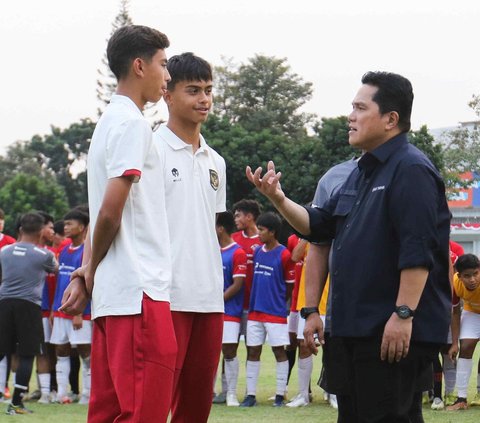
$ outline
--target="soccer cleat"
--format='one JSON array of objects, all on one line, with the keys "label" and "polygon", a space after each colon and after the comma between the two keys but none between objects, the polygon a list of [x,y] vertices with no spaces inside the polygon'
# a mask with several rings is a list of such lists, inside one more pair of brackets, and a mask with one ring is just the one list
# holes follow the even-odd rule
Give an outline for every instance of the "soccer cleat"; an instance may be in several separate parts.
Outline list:
[{"label": "soccer cleat", "polygon": [[294,408],[299,407],[303,407],[309,405],[309,401],[304,395],[300,394],[299,394],[295,397],[289,402],[285,405],[288,407]]},{"label": "soccer cleat", "polygon": [[226,394],[227,393],[223,392],[222,393],[215,395],[212,401],[213,404],[222,404],[226,402]]},{"label": "soccer cleat", "polygon": [[13,415],[20,414],[18,415],[27,414],[31,414],[34,412],[28,409],[22,403],[18,405],[9,404],[7,409],[6,412],[7,415]]},{"label": "soccer cleat", "polygon": [[58,404],[71,404],[73,402],[71,398],[69,396],[65,396],[60,398],[57,395],[57,398],[53,401],[51,402]]},{"label": "soccer cleat", "polygon": [[238,406],[243,407],[252,407],[257,405],[255,404],[257,404],[255,395],[246,395],[244,399],[240,405]]},{"label": "soccer cleat", "polygon": [[335,394],[329,394],[329,402],[330,406],[336,410],[338,409],[338,407],[337,398]]},{"label": "soccer cleat", "polygon": [[73,402],[79,402],[80,398],[80,395],[73,392],[69,392],[68,395],[68,396],[72,401]]},{"label": "soccer cleat", "polygon": [[31,393],[27,394],[23,399],[23,400],[28,401],[36,401],[40,399],[41,395],[41,391],[40,390],[36,390]]},{"label": "soccer cleat", "polygon": [[452,411],[467,410],[468,408],[467,402],[466,399],[462,398],[457,398],[457,399],[453,405],[447,407],[446,410],[448,411]]},{"label": "soccer cleat", "polygon": [[227,393],[226,400],[226,405],[232,407],[238,407],[240,404],[237,398],[236,393]]},{"label": "soccer cleat", "polygon": [[44,404],[49,404],[50,402],[50,394],[46,393],[42,393],[40,398],[38,399],[37,403]]},{"label": "soccer cleat", "polygon": [[452,405],[455,403],[456,399],[456,397],[454,393],[452,392],[445,395],[445,397],[444,404],[447,406]]},{"label": "soccer cleat", "polygon": [[83,405],[88,405],[89,403],[89,396],[85,395],[82,394],[79,400],[78,399],[78,404]]},{"label": "soccer cleat", "polygon": [[443,410],[445,407],[445,405],[442,399],[438,397],[435,397],[432,403],[431,408],[433,410]]},{"label": "soccer cleat", "polygon": [[480,406],[480,392],[477,392],[474,398],[470,401],[469,405],[472,406]]},{"label": "soccer cleat", "polygon": [[10,390],[8,386],[6,386],[4,391],[4,395],[5,399],[9,399],[11,398],[11,394]]},{"label": "soccer cleat", "polygon": [[285,396],[276,394],[275,399],[273,405],[275,407],[282,407],[285,405],[284,398],[284,397]]}]

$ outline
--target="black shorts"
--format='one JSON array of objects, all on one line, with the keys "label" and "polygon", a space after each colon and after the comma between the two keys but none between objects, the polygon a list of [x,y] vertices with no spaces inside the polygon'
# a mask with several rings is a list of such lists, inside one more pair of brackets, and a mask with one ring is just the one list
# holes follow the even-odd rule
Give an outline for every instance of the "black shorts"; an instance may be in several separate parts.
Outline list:
[{"label": "black shorts", "polygon": [[16,353],[21,356],[32,356],[40,354],[44,352],[44,336],[43,331],[41,307],[36,304],[26,300],[10,298],[0,300],[0,355]]}]

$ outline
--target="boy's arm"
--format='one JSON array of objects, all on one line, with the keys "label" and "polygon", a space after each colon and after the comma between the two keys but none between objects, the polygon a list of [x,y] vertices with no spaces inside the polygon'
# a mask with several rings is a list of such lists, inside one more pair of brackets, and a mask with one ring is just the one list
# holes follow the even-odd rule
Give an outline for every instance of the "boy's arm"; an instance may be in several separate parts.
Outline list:
[{"label": "boy's arm", "polygon": [[460,331],[461,311],[460,302],[453,307],[452,311],[451,324],[452,340],[452,344],[448,350],[448,354],[451,360],[455,362],[459,351],[459,335]]}]

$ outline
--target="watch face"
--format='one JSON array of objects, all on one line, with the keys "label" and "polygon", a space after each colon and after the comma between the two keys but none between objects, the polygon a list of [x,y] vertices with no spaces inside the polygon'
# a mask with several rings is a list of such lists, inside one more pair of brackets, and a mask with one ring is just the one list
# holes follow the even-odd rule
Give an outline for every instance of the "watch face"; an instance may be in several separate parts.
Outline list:
[{"label": "watch face", "polygon": [[413,314],[409,307],[407,306],[401,306],[397,307],[396,311],[399,317],[403,319],[406,319],[412,316]]}]

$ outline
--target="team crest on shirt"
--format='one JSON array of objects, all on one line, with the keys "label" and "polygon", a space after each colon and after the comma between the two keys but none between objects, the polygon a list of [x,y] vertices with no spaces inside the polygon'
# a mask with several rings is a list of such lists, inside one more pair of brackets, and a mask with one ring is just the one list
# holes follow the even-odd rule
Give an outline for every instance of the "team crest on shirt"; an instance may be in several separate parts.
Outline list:
[{"label": "team crest on shirt", "polygon": [[210,184],[215,191],[218,190],[219,184],[219,178],[218,174],[215,170],[211,169],[209,169],[210,179]]},{"label": "team crest on shirt", "polygon": [[172,168],[171,173],[173,177],[173,182],[181,181],[182,180],[179,173],[178,169],[174,168]]}]

